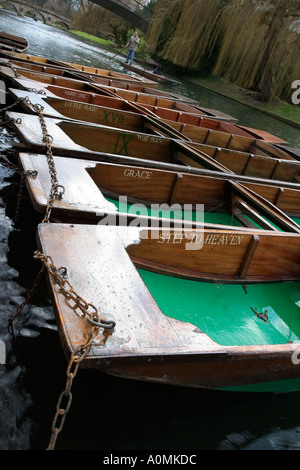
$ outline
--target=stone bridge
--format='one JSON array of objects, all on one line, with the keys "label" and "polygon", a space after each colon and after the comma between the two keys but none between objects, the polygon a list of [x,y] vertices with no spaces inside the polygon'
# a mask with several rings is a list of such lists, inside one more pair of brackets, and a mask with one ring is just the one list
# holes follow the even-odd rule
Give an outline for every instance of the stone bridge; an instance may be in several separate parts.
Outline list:
[{"label": "stone bridge", "polygon": [[41,8],[35,4],[31,4],[30,2],[27,2],[11,0],[2,1],[0,0],[0,4],[5,8],[10,9],[14,9],[18,15],[23,17],[30,12],[33,15],[34,19],[43,21],[46,24],[51,26],[53,23],[59,24],[65,28],[65,29],[69,29],[71,20],[65,17],[54,11]]}]

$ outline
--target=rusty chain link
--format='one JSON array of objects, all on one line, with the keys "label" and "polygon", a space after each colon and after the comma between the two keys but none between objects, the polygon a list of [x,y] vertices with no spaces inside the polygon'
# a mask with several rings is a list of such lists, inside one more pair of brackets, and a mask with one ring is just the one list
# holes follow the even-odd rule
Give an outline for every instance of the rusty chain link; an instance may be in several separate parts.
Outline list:
[{"label": "rusty chain link", "polygon": [[43,113],[43,107],[39,104],[32,104],[29,98],[27,97],[21,99],[38,114],[39,121],[41,126],[43,138],[46,148],[46,153],[47,161],[49,169],[51,181],[51,187],[46,209],[46,213],[42,222],[49,222],[52,209],[55,199],[61,199],[65,191],[64,187],[58,184],[57,175],[52,150],[52,144],[53,138],[48,132],[46,122]]},{"label": "rusty chain link", "polygon": [[[64,187],[58,184],[57,175],[51,145],[53,140],[52,136],[48,132],[46,122],[43,113],[43,106],[37,103],[33,104],[30,100],[28,96],[21,97],[14,103],[10,105],[5,108],[1,109],[1,112],[7,111],[20,103],[24,102],[28,106],[32,108],[37,114],[41,126],[43,138],[46,148],[46,155],[51,181],[51,186],[50,193],[48,199],[45,213],[44,218],[42,222],[49,222],[52,209],[55,199],[61,199],[65,191]],[[19,118],[15,122],[20,124],[23,121]]]},{"label": "rusty chain link", "polygon": [[17,71],[17,69],[18,68],[14,67],[13,62],[12,64],[9,60],[3,65],[9,67],[14,73],[15,78],[17,78],[21,76]]},{"label": "rusty chain link", "polygon": [[111,321],[101,320],[99,314],[98,309],[92,304],[87,302],[80,296],[76,293],[70,283],[66,278],[66,274],[61,274],[67,272],[66,268],[62,267],[57,269],[53,263],[52,259],[49,255],[47,256],[38,251],[34,251],[34,259],[40,259],[46,266],[50,275],[54,279],[55,283],[59,285],[61,291],[66,298],[71,299],[74,303],[81,311],[83,315],[92,326],[96,326],[97,328],[112,329],[115,325],[115,323]]},{"label": "rusty chain link", "polygon": [[[15,315],[10,318],[9,325],[12,330],[12,324],[14,319],[19,316],[24,306],[28,303],[41,279],[45,267],[55,283],[59,285],[60,290],[67,299],[73,301],[75,306],[82,312],[82,316],[86,319],[90,326],[90,330],[89,337],[86,343],[75,348],[70,357],[66,373],[67,377],[65,388],[58,398],[55,415],[51,427],[51,436],[47,450],[54,450],[57,438],[63,427],[66,416],[70,408],[72,400],[72,396],[71,389],[74,377],[76,376],[81,361],[86,357],[90,350],[93,342],[99,333],[100,327],[105,331],[112,331],[115,326],[115,322],[101,319],[97,308],[92,304],[87,302],[73,290],[72,286],[62,273],[67,270],[64,268],[57,269],[53,263],[51,257],[37,251],[33,254],[35,259],[39,259],[43,262],[43,266],[37,276],[33,286],[28,293],[23,303],[19,306]],[[51,180],[51,187],[44,218],[42,223],[49,223],[52,209],[55,199],[61,199],[64,192],[64,187],[58,184],[57,175],[52,150],[52,144],[53,138],[48,133],[46,122],[43,113],[43,107],[39,104],[32,104],[29,98],[25,97],[18,100],[18,102],[24,102],[29,106],[37,113],[42,130],[43,138],[46,148],[46,154]],[[62,402],[65,397],[67,403],[63,407]],[[19,103],[15,103],[4,110],[9,109]],[[32,172],[32,176],[35,177],[37,173]],[[16,70],[11,66],[12,70],[17,74]],[[33,89],[33,92],[40,93]],[[23,174],[25,179],[26,173]]]},{"label": "rusty chain link", "polygon": [[[41,260],[56,284],[60,287],[60,290],[67,299],[72,299],[83,315],[91,325],[90,334],[86,343],[75,348],[70,357],[66,373],[67,378],[65,388],[59,396],[51,429],[52,432],[47,450],[53,450],[59,433],[61,432],[67,414],[70,408],[72,400],[72,396],[71,389],[73,380],[77,373],[80,364],[89,352],[93,342],[99,333],[100,328],[108,330],[114,330],[115,322],[101,319],[97,308],[93,305],[84,301],[73,289],[69,281],[65,279],[65,275],[60,273],[67,272],[65,268],[56,268],[50,256],[46,256],[37,250],[34,254],[34,258]],[[62,402],[65,397],[66,403],[64,407]],[[88,312],[91,308],[92,313]]]}]

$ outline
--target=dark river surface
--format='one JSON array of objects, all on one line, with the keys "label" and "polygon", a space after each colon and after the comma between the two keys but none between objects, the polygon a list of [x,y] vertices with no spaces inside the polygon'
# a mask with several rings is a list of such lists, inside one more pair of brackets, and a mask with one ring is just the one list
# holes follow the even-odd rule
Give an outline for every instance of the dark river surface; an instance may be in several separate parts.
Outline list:
[{"label": "dark river surface", "polygon": [[[108,451],[169,450],[183,453],[189,450],[300,450],[300,392],[282,394],[221,392],[190,389],[120,379],[95,371],[79,370],[73,385],[73,401],[62,431],[55,446],[59,450],[91,450]],[[36,216],[24,192],[20,209],[16,212],[20,180],[12,170],[0,165],[0,269],[1,291],[0,313],[1,317],[0,336],[6,347],[6,364],[0,365],[0,450],[44,450],[48,444],[57,400],[65,385],[66,363],[59,338],[52,308],[44,281],[38,286],[34,298],[14,324],[14,334],[8,331],[7,321],[23,301],[40,268],[39,262],[34,261]],[[87,42],[82,42],[72,34],[0,10],[0,30],[27,37],[30,43],[29,53],[105,68],[121,69],[118,60],[109,61],[114,54]],[[300,147],[300,130],[295,128],[195,86],[185,83],[175,91],[199,100],[204,106],[219,109],[236,117],[245,125],[266,129],[288,140],[291,146]],[[0,154],[9,155],[12,131],[0,127]],[[93,458],[87,462],[94,465]]]}]

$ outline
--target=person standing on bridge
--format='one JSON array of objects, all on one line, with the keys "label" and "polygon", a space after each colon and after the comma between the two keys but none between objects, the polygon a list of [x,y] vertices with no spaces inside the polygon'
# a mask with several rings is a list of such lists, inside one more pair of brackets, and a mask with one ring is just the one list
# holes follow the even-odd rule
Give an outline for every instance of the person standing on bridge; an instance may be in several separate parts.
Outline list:
[{"label": "person standing on bridge", "polygon": [[127,57],[125,63],[132,65],[134,58],[137,48],[139,41],[139,39],[137,31],[135,31],[133,35],[130,38],[126,46],[127,47],[129,47]]}]

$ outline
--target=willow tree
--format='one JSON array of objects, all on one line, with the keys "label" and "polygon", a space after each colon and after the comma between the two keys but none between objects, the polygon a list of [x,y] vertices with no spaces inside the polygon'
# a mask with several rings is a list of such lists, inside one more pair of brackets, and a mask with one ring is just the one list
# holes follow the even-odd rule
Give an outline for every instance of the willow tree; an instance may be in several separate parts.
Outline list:
[{"label": "willow tree", "polygon": [[217,37],[216,33],[220,11],[220,0],[158,0],[155,9],[148,35],[148,43],[150,52],[156,51],[162,58],[182,67],[192,70],[198,68],[202,61],[208,57],[213,49]]},{"label": "willow tree", "polygon": [[242,87],[259,91],[262,100],[270,101],[276,96],[286,99],[290,95],[292,82],[300,79],[299,41],[300,31],[300,0],[158,0],[149,32],[150,51],[155,51],[163,58],[173,63],[191,70],[197,70],[203,61],[208,61],[217,43],[217,53],[212,74],[226,79]]},{"label": "willow tree", "polygon": [[292,82],[300,77],[299,43],[300,23],[300,0],[267,0],[263,1],[247,0],[232,0],[229,6],[223,10],[221,19],[222,41],[217,61],[214,70],[214,74],[222,77],[244,88],[252,88],[260,91],[261,100],[269,102],[277,96],[287,98],[287,92],[290,92]]}]

